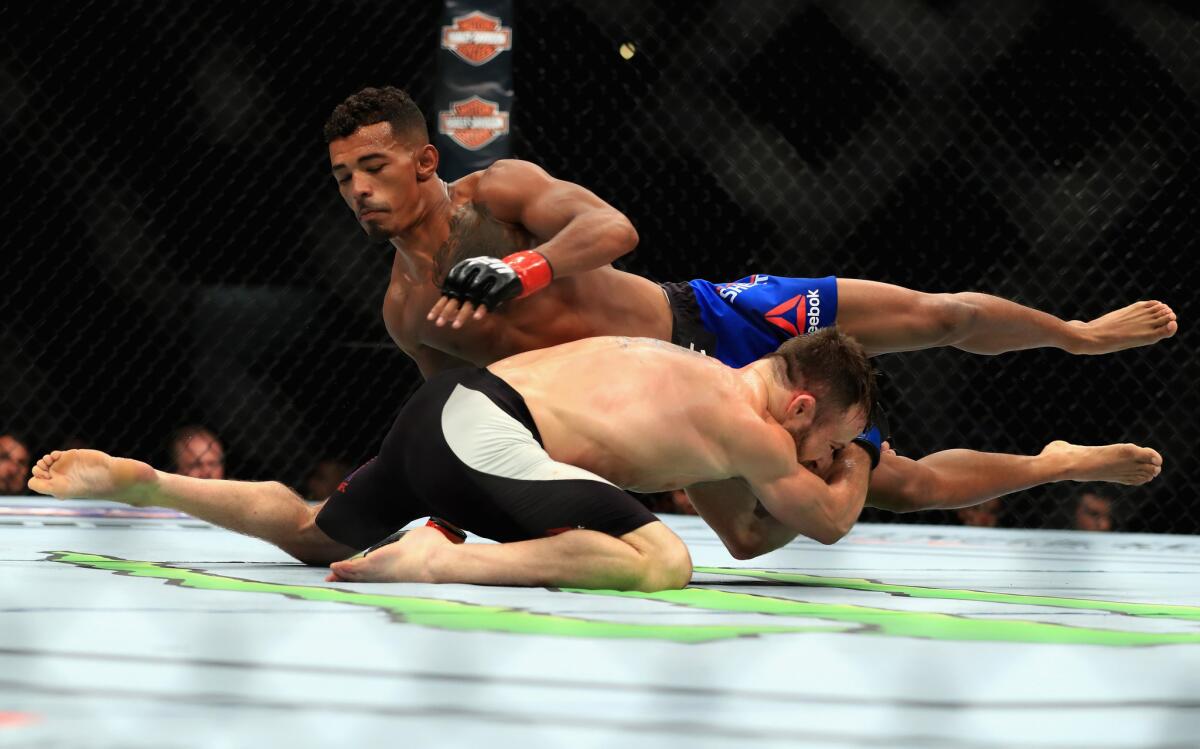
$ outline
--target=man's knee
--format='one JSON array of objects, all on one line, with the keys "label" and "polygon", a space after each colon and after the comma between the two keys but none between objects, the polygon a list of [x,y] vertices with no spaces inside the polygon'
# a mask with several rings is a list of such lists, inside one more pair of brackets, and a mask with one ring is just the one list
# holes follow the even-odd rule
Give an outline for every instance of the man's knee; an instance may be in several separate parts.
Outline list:
[{"label": "man's knee", "polygon": [[663,550],[661,562],[659,568],[661,577],[657,580],[656,589],[662,590],[669,589],[679,589],[685,587],[690,583],[693,571],[693,565],[688,548],[676,535],[674,541]]},{"label": "man's knee", "polygon": [[641,577],[637,588],[644,592],[683,588],[690,582],[693,569],[689,551],[681,539],[662,523],[656,521],[622,537],[640,553],[643,565]]}]

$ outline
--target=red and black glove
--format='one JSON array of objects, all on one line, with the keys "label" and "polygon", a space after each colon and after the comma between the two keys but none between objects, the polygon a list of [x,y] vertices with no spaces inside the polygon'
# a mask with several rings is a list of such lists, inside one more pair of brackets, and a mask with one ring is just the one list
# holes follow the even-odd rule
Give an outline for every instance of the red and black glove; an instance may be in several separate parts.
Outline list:
[{"label": "red and black glove", "polygon": [[441,289],[443,296],[491,309],[513,298],[523,298],[549,285],[553,278],[553,270],[544,255],[537,251],[527,250],[509,255],[502,259],[484,256],[465,259],[456,264],[447,275]]}]

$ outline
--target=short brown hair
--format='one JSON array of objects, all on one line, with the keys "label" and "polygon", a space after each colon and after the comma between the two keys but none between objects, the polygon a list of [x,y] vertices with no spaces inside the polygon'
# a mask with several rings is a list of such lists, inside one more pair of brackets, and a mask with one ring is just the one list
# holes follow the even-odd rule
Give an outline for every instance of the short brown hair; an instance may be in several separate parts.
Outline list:
[{"label": "short brown hair", "polygon": [[423,145],[429,142],[428,131],[423,113],[407,93],[398,88],[387,86],[378,88],[368,87],[353,94],[335,107],[324,127],[324,135],[326,143],[349,136],[362,127],[382,122],[390,123],[394,135],[414,140]]},{"label": "short brown hair", "polygon": [[832,414],[850,410],[858,405],[864,414],[870,414],[877,395],[875,373],[861,344],[834,326],[807,335],[790,338],[763,359],[778,359],[781,378],[792,386],[816,391],[821,397],[818,403],[817,419],[823,419]]}]

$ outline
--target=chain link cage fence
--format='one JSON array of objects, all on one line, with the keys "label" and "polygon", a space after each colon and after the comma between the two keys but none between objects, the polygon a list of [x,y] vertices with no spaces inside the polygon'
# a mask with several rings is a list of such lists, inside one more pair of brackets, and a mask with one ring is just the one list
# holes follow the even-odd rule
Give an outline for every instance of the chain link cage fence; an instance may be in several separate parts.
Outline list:
[{"label": "chain link cage fence", "polygon": [[[987,358],[947,348],[880,357],[898,450],[914,457],[953,447],[1029,454],[1056,438],[1089,444],[1130,441],[1160,449],[1167,468],[1151,485],[1115,492],[1117,528],[1133,531],[1200,533],[1193,431],[1199,374],[1188,341],[1198,275],[1200,12],[1185,2],[773,2],[518,1],[514,33],[514,154],[591,189],[630,216],[642,236],[638,250],[619,265],[657,280],[731,280],[751,273],[868,278],[927,291],[982,290],[1071,319],[1089,319],[1138,299],[1167,300],[1180,315],[1181,334],[1159,345],[1093,358],[1040,349]],[[386,336],[379,313],[391,257],[362,236],[330,179],[320,126],[336,102],[364,85],[400,84],[431,114],[440,6],[413,2],[294,2],[282,7],[228,2],[50,2],[0,8],[0,119],[6,156],[0,330],[0,430],[21,432],[35,453],[72,442],[169,465],[166,436],[180,424],[203,423],[224,441],[231,478],[280,478],[297,486],[320,459],[355,464],[370,456],[420,376]],[[1065,528],[1077,485],[1055,484],[1005,499],[1001,525]],[[868,510],[863,519],[957,523],[952,513],[899,517]]]}]

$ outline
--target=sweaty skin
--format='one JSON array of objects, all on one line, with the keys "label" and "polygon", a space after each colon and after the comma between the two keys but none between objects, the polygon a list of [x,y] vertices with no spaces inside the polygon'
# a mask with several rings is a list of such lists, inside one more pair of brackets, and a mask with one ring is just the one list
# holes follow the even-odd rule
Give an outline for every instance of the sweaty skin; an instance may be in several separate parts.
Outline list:
[{"label": "sweaty skin", "polygon": [[[528,161],[503,160],[448,185],[437,176],[438,154],[433,145],[396,138],[387,123],[375,123],[329,143],[330,163],[343,198],[370,237],[389,240],[396,251],[382,311],[392,340],[415,360],[426,377],[443,369],[468,363],[480,366],[529,350],[598,334],[671,339],[670,309],[660,287],[647,279],[612,268],[611,263],[634,249],[638,235],[626,217],[582,186],[555,179]],[[873,281],[838,279],[839,326],[862,343],[870,355],[948,345],[983,355],[1050,345],[1077,354],[1099,354],[1147,344],[1174,335],[1178,327],[1174,311],[1159,301],[1139,301],[1089,322],[1068,321],[995,297],[979,293],[927,294]],[[483,255],[500,258],[515,251],[535,248],[547,257],[555,279],[546,289],[492,311],[441,297],[439,287],[449,269],[461,259]]]},{"label": "sweaty skin", "polygon": [[[465,364],[483,366],[516,353],[598,335],[624,335],[669,340],[671,333],[670,311],[661,288],[646,279],[614,269],[609,263],[632,250],[638,238],[628,219],[585,188],[553,178],[529,162],[504,160],[448,185],[437,177],[437,151],[432,145],[413,145],[397,139],[386,122],[364,127],[329,144],[331,166],[342,196],[370,237],[389,240],[396,250],[382,314],[391,340],[415,360],[424,376]],[[440,324],[430,312],[440,301],[440,284],[451,267],[461,259],[483,255],[502,257],[516,250],[536,248],[546,256],[554,270],[555,282],[535,295],[506,303],[499,311],[463,310],[479,317],[457,329],[449,319]]]},{"label": "sweaty skin", "polygon": [[524,353],[489,366],[490,370],[521,393],[537,425],[547,451],[553,459],[589,470],[624,488],[640,491],[660,491],[750,474],[759,478],[758,463],[776,463],[778,472],[805,471],[797,462],[831,461],[835,449],[845,446],[865,425],[865,413],[851,413],[805,430],[798,443],[789,439],[787,428],[768,411],[768,389],[774,381],[772,362],[761,360],[737,371],[701,354],[655,340],[613,337],[587,339],[548,349]]},{"label": "sweaty skin", "polygon": [[[638,236],[626,217],[583,187],[556,179],[528,161],[501,160],[448,186],[437,177],[438,153],[425,139],[397,139],[388,123],[375,123],[329,143],[331,166],[342,196],[370,237],[389,240],[395,249],[391,279],[382,311],[391,339],[415,360],[424,376],[465,364],[484,366],[510,355],[592,335],[627,335],[669,340],[672,332],[671,311],[659,286],[645,279],[613,269],[610,264],[636,247]],[[1178,326],[1174,312],[1160,301],[1139,301],[1089,322],[1069,321],[995,297],[979,293],[929,294],[866,280],[838,279],[838,325],[873,354],[949,346],[984,355],[1050,345],[1077,354],[1099,354],[1152,343],[1175,334]],[[888,453],[871,477],[869,504],[898,512],[967,505],[1041,483],[1080,475],[1056,454],[1020,456],[950,450],[915,461]],[[457,261],[480,254],[500,258],[515,250],[534,248],[543,254],[554,269],[554,281],[543,290],[492,311],[440,297],[439,282]],[[1077,448],[1105,464],[1141,463],[1150,452],[1138,447],[1136,455],[1114,452],[1116,446]],[[721,491],[698,491],[692,500],[707,520],[713,499],[743,493],[725,481]],[[756,527],[771,521],[754,515]],[[737,553],[754,553],[750,547],[739,546]]]},{"label": "sweaty skin", "polygon": [[[860,512],[870,469],[865,450],[846,444],[866,425],[864,405],[840,409],[819,402],[813,391],[783,380],[784,365],[768,358],[734,370],[698,354],[653,339],[589,338],[494,364],[492,372],[521,392],[551,458],[590,470],[620,486],[670,487],[739,477],[770,512],[792,530],[831,544],[847,532]],[[268,540],[304,562],[334,562],[329,580],[378,580],[601,587],[646,590],[683,587],[691,577],[691,560],[681,540],[660,522],[650,522],[618,538],[582,528],[506,544],[445,545],[421,528],[366,555],[346,560],[354,551],[324,534],[315,521],[319,511],[276,482],[236,482],[166,474],[138,461],[116,458],[91,449],[49,453],[36,463],[28,486],[35,491],[60,497],[110,498],[133,504],[171,506],[220,526]],[[829,476],[821,480],[796,459],[833,463]]]}]

